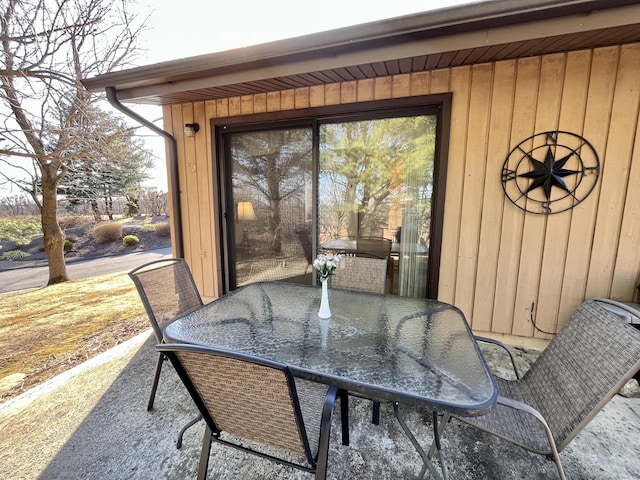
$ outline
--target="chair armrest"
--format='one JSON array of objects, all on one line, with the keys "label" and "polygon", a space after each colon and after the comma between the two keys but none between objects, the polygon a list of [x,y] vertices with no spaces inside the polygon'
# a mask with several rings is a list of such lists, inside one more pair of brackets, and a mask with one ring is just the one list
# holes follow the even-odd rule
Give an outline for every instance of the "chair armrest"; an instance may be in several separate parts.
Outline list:
[{"label": "chair armrest", "polygon": [[478,341],[495,345],[501,348],[508,353],[510,358],[513,369],[517,379],[520,379],[521,377],[516,365],[515,359],[510,349],[504,344],[500,341],[485,337],[478,336],[474,336],[475,340]]},{"label": "chair armrest", "polygon": [[544,424],[546,430],[549,430],[549,427],[545,419],[539,411],[527,404],[507,397],[503,397],[499,395],[496,401],[497,404],[510,408],[516,409],[529,414],[533,416],[542,423]]}]

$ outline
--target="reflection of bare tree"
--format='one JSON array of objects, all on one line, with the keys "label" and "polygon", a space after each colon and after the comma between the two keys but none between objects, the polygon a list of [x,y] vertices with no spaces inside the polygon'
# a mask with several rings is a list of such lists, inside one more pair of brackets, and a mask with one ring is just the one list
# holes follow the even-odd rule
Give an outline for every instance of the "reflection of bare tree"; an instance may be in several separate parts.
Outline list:
[{"label": "reflection of bare tree", "polygon": [[241,133],[231,136],[231,155],[233,160],[232,177],[235,201],[241,196],[256,202],[256,212],[266,210],[266,233],[269,237],[270,249],[274,255],[282,255],[282,206],[284,202],[304,203],[305,182],[310,178],[311,134],[310,129],[283,129],[258,132]]},{"label": "reflection of bare tree", "polygon": [[329,171],[322,171],[319,190],[320,208],[323,214],[319,216],[319,231],[321,236],[319,240],[321,244],[333,238],[341,238],[348,229],[349,221],[353,209],[353,205],[346,204],[345,197],[343,189],[335,187],[341,179],[335,172]]}]

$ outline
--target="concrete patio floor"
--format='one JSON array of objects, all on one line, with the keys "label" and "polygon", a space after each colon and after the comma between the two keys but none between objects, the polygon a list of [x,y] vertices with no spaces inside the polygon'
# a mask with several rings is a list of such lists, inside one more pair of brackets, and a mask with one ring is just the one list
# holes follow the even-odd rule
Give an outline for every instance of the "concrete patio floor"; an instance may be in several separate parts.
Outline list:
[{"label": "concrete patio floor", "polygon": [[[186,432],[182,450],[176,450],[175,441],[180,428],[196,414],[195,408],[171,366],[164,366],[153,413],[145,411],[156,354],[150,331],[0,406],[0,478],[9,480],[28,479],[185,479],[196,478],[203,427],[202,421]],[[370,424],[371,402],[350,398],[351,447],[340,444],[339,409],[335,411],[329,462],[329,479],[415,479],[422,465],[420,459],[393,416],[390,405],[382,405],[380,426]],[[640,398],[627,398],[617,395],[561,455],[568,478],[590,480],[640,478]],[[536,479],[557,478],[553,462],[458,424],[451,424],[443,441],[451,479]],[[219,445],[213,445],[208,479],[305,479],[313,476]],[[426,415],[404,408],[405,418],[423,446],[430,445],[431,432]]]}]

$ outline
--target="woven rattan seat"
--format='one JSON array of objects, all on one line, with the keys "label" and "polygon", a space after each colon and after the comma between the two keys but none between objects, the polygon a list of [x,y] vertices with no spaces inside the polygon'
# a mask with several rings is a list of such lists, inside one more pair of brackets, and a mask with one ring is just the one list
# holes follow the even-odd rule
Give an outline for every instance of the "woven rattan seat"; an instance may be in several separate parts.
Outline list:
[{"label": "woven rattan seat", "polygon": [[[319,479],[326,479],[331,419],[336,397],[340,396],[344,422],[348,411],[346,392],[324,385],[294,378],[287,365],[237,353],[190,345],[174,344],[159,344],[157,350],[169,357],[207,424],[204,436],[198,478],[205,479],[207,474],[211,443],[215,441],[296,468],[313,473]],[[251,448],[256,441],[259,447],[270,446],[271,450]],[[348,438],[343,427],[343,443],[348,444]],[[279,454],[282,452],[294,453],[294,458]]]},{"label": "woven rattan seat", "polygon": [[[640,368],[640,332],[618,316],[602,307],[594,299],[583,303],[524,375],[520,379],[514,363],[517,380],[497,379],[499,394],[497,405],[484,416],[457,419],[498,436],[535,453],[550,456],[555,462],[561,479],[565,478],[559,454],[602,408]],[[497,345],[507,348],[498,342],[490,340]]]},{"label": "woven rattan seat", "polygon": [[[165,325],[174,319],[201,307],[203,303],[188,266],[183,259],[172,258],[160,260],[148,263],[132,270],[129,274],[137,289],[158,342],[163,342],[163,329]],[[163,363],[166,357],[159,352],[147,409],[152,410]]]},{"label": "woven rattan seat", "polygon": [[330,287],[351,290],[384,294],[386,290],[387,258],[373,253],[361,251],[341,253],[343,257],[337,267],[336,275],[331,277],[330,282]]}]

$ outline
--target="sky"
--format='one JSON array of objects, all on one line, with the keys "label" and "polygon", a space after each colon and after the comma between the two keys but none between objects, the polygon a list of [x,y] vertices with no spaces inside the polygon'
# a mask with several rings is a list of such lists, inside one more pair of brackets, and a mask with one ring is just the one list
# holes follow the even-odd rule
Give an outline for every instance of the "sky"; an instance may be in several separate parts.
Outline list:
[{"label": "sky", "polygon": [[[138,47],[143,51],[134,66],[140,66],[222,51],[354,25],[431,10],[477,2],[466,0],[398,0],[386,2],[373,2],[369,0],[325,0],[314,5],[298,0],[236,0],[232,1],[206,0],[132,0],[128,5],[129,11],[138,13],[143,17],[148,17],[148,29],[142,33]],[[144,127],[141,131],[146,146],[157,157],[155,167],[150,173],[150,179],[144,182],[144,186],[154,186],[160,190],[167,192],[167,178],[165,164],[165,147],[163,139]],[[161,107],[126,104],[131,109],[161,126]],[[16,193],[0,186],[0,195],[12,195]]]},{"label": "sky", "polygon": [[[398,0],[386,2],[373,2],[369,0],[325,0],[314,5],[298,0],[238,0],[227,2],[212,0],[183,0],[184,8],[177,8],[181,3],[174,0],[138,0],[137,9],[143,16],[149,15],[148,30],[143,33],[139,47],[145,51],[138,63],[139,66],[222,51],[354,25],[431,10],[476,2],[465,0]],[[164,165],[164,139],[148,137],[145,141],[149,148],[159,157],[151,179],[144,184],[167,191],[166,171]],[[150,120],[161,117],[160,107],[126,105]]]},{"label": "sky", "polygon": [[174,0],[138,0],[137,9],[142,13],[150,13],[149,30],[143,36],[141,47],[147,50],[143,64],[148,64],[221,51],[353,25],[430,10],[474,2],[467,0],[400,0],[385,2],[373,2],[369,0],[325,0],[314,5],[298,0],[238,0],[227,2],[212,0],[186,0],[183,5],[189,8],[177,8],[178,3]]}]

